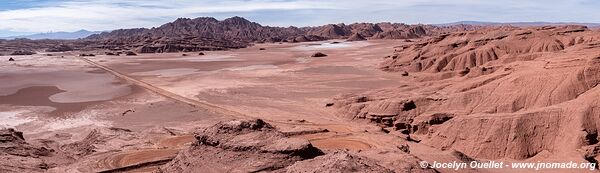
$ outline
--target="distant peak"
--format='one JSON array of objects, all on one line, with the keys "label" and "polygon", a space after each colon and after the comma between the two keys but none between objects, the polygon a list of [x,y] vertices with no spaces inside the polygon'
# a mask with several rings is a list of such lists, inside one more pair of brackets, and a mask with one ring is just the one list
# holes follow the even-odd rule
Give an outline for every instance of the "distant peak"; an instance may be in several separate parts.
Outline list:
[{"label": "distant peak", "polygon": [[236,22],[251,23],[250,21],[242,17],[237,16],[233,16],[235,17],[228,18],[222,21],[232,21],[238,23]]},{"label": "distant peak", "polygon": [[234,20],[247,20],[244,18],[239,16],[235,16],[227,19]]},{"label": "distant peak", "polygon": [[192,19],[189,18],[177,18],[174,22],[188,21]]}]

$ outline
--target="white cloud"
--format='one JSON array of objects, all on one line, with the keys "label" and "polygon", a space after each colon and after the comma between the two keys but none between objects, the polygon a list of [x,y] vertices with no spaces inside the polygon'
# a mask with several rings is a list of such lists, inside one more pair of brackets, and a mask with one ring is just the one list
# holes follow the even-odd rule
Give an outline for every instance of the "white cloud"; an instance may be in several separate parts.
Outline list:
[{"label": "white cloud", "polygon": [[393,22],[420,23],[439,23],[469,20],[508,22],[519,21],[545,21],[556,22],[560,21],[577,22],[599,22],[596,10],[600,5],[596,0],[574,0],[570,1],[554,0],[458,0],[451,1],[443,0],[346,0],[342,1],[332,0],[177,0],[165,1],[143,0],[72,0],[67,2],[47,3],[40,7],[0,11],[0,31],[25,32],[71,31],[82,29],[93,30],[109,30],[121,28],[155,27],[180,17],[195,17],[206,16],[229,17],[233,15],[240,15],[262,24],[283,26],[288,25],[302,26],[344,22],[348,23],[365,21],[370,22],[388,21]]},{"label": "white cloud", "polygon": [[27,32],[68,31],[73,31],[81,29],[96,30],[109,30],[121,28],[148,27],[156,26],[180,17],[197,17],[196,14],[247,12],[263,10],[290,10],[313,9],[336,9],[333,3],[314,1],[227,1],[196,1],[192,0],[178,1],[157,1],[141,0],[115,1],[97,0],[95,1],[73,1],[56,4],[52,6],[23,9],[0,11],[0,30],[5,30]]}]

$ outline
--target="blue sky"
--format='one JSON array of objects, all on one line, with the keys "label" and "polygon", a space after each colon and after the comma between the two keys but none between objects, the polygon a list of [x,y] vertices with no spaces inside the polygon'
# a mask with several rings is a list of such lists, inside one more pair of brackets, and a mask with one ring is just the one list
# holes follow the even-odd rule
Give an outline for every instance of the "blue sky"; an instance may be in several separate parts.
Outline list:
[{"label": "blue sky", "polygon": [[450,1],[446,0],[347,0],[343,1],[323,0],[175,0],[165,1],[143,0],[68,0],[64,1],[50,0],[0,0],[0,37],[42,32],[73,31],[82,29],[99,31],[123,28],[148,27],[158,26],[164,23],[169,22],[179,17],[186,17],[191,18],[205,16],[210,16],[221,19],[233,16],[241,16],[264,25],[277,26],[313,26],[331,23],[376,22],[387,21],[391,22],[416,23],[447,23],[459,21],[525,22],[537,21],[556,22],[581,22],[600,23],[600,1],[596,0],[457,0]]}]

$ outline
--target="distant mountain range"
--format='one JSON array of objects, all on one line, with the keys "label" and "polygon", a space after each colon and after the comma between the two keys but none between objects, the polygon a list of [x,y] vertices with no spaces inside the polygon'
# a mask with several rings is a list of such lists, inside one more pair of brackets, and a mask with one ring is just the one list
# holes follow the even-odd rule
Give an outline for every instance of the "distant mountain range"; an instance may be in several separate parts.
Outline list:
[{"label": "distant mountain range", "polygon": [[11,53],[17,50],[40,50],[44,51],[67,50],[106,50],[115,52],[132,51],[139,53],[185,52],[233,49],[247,47],[255,43],[268,42],[302,42],[335,39],[361,40],[368,39],[412,39],[452,32],[475,30],[484,27],[492,27],[505,25],[522,26],[567,25],[585,25],[591,28],[600,28],[600,23],[565,23],[531,22],[502,23],[492,22],[464,21],[454,23],[429,25],[421,24],[412,25],[400,23],[373,23],[331,24],[309,27],[273,27],[261,25],[238,16],[220,20],[210,17],[203,17],[191,19],[187,18],[180,18],[174,21],[156,27],[148,28],[120,29],[104,32],[95,32],[83,30],[72,32],[58,32],[8,37],[8,39],[19,38],[27,38],[31,40],[22,39],[6,40],[0,39],[0,53]]},{"label": "distant mountain range", "polygon": [[[0,40],[0,53],[4,52],[10,54],[20,50],[45,51],[52,52],[66,50],[103,50],[118,53],[128,51],[134,51],[138,53],[190,52],[198,51],[236,49],[250,46],[255,43],[268,42],[300,42],[317,41],[331,39],[349,39],[353,40],[376,39],[411,39],[434,34],[440,32],[460,31],[469,30],[468,26],[450,27],[440,27],[429,25],[410,25],[399,23],[373,23],[333,24],[311,27],[273,27],[261,25],[238,16],[220,20],[210,17],[203,17],[191,19],[187,18],[181,18],[157,27],[147,28],[121,29],[89,35],[91,32],[81,31],[79,35],[68,37],[64,35],[50,37],[48,33],[43,36],[19,36],[31,39]],[[46,40],[33,40],[42,38],[54,38]],[[72,40],[63,40],[67,38],[83,38]]]},{"label": "distant mountain range", "polygon": [[[494,22],[472,21],[461,21],[457,22],[438,24],[431,24],[434,26],[447,26],[464,25],[487,26],[495,26],[508,25],[522,27],[533,26],[556,25],[583,25],[587,26],[591,28],[600,28],[600,23],[588,23],[566,22]],[[96,31],[81,30],[73,32],[56,32],[40,33],[29,35],[24,35],[5,37],[0,37],[0,39],[8,39],[25,38],[35,40],[45,39],[68,40],[72,40],[76,39],[85,38],[92,35],[102,33],[102,31]],[[140,31],[144,31],[147,29],[137,29]],[[132,28],[125,31],[132,31]],[[132,34],[129,33],[125,35]],[[119,30],[116,31],[119,33]]]},{"label": "distant mountain range", "polygon": [[41,33],[29,35],[12,36],[8,37],[1,37],[0,39],[10,39],[23,38],[35,40],[45,39],[66,40],[70,40],[88,37],[88,36],[101,33],[101,31],[96,31],[78,30],[80,31],[70,32],[55,32]]},{"label": "distant mountain range", "polygon": [[264,26],[238,16],[220,20],[210,17],[201,17],[192,19],[186,18],[181,18],[157,27],[149,28],[120,29],[89,36],[85,39],[98,41],[98,47],[114,50],[125,49],[129,50],[133,49],[139,53],[185,52],[190,51],[216,50],[246,47],[256,42],[298,42],[317,41],[331,39],[348,39],[352,36],[352,40],[377,39],[413,39],[439,32],[465,30],[464,25],[458,28],[448,27],[439,27],[428,25],[410,25],[399,23],[373,23],[333,24],[311,27],[276,27]]},{"label": "distant mountain range", "polygon": [[534,26],[555,25],[582,25],[587,26],[591,28],[596,28],[600,27],[600,23],[589,23],[567,22],[492,22],[472,21],[461,21],[457,22],[441,24],[436,24],[434,25],[443,26],[450,26],[463,24],[464,25],[476,25],[489,26],[493,26],[508,25],[521,27]]}]

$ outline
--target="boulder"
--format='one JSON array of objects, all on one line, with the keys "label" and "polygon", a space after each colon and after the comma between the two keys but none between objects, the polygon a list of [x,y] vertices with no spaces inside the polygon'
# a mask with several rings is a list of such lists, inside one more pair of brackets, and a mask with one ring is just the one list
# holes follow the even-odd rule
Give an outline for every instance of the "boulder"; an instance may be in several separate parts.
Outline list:
[{"label": "boulder", "polygon": [[127,55],[125,56],[136,56],[138,55],[134,52],[132,51],[128,51],[124,53]]},{"label": "boulder", "polygon": [[326,54],[319,52],[317,52],[313,54],[312,53],[311,57],[323,57],[328,56]]},{"label": "boulder", "polygon": [[410,74],[406,71],[404,71],[400,74],[403,76],[408,76]]}]

